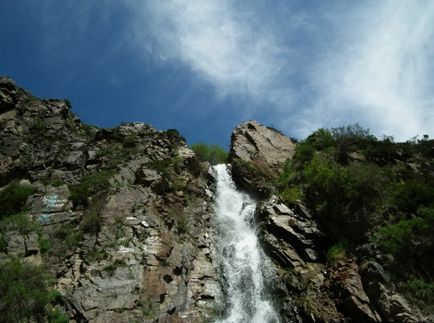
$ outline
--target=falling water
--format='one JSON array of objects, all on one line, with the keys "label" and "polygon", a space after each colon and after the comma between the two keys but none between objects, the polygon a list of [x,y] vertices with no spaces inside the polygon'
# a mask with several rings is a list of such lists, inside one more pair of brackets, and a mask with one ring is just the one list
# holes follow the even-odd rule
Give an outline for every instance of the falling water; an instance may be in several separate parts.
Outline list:
[{"label": "falling water", "polygon": [[227,295],[228,308],[226,317],[219,322],[229,323],[253,322],[264,323],[272,323],[279,322],[278,316],[271,303],[266,297],[263,274],[264,266],[263,256],[259,245],[253,223],[253,217],[256,205],[254,201],[246,194],[237,191],[225,164],[221,164],[213,167],[217,177],[216,205],[215,209],[220,232],[219,247],[222,257],[224,275],[227,283]]}]

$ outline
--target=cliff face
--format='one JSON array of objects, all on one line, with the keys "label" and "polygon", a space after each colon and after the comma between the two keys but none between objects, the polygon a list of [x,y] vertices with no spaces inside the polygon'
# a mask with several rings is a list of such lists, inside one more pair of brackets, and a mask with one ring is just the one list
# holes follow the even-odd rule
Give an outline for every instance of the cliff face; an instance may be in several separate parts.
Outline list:
[{"label": "cliff face", "polygon": [[[283,320],[293,322],[341,322],[349,319],[353,322],[432,322],[430,301],[434,294],[408,293],[411,282],[428,281],[417,286],[431,290],[429,283],[432,271],[430,252],[433,250],[434,210],[431,184],[434,178],[434,141],[426,138],[417,142],[396,144],[388,138],[380,142],[357,126],[330,131],[321,129],[296,146],[288,139],[282,141],[280,133],[253,122],[248,122],[239,126],[232,134],[231,161],[233,165],[233,175],[239,185],[262,199],[256,210],[259,238],[266,253],[273,261],[278,277],[271,287],[277,297]],[[407,292],[411,300],[411,304],[399,291]],[[412,248],[414,257],[404,252]],[[258,138],[269,138],[256,145]],[[423,310],[425,316],[418,310],[419,305]],[[414,213],[406,214],[411,209]],[[273,141],[276,136],[278,144]]]},{"label": "cliff face", "polygon": [[[0,296],[0,322],[13,322],[27,317],[39,321],[64,322],[68,320],[98,322],[212,322],[225,311],[227,298],[220,257],[217,253],[213,201],[214,182],[207,162],[201,163],[176,130],[160,131],[142,123],[125,124],[113,129],[102,129],[84,124],[72,113],[68,100],[39,100],[7,78],[0,77]],[[355,143],[340,135],[339,140],[322,129],[298,145],[274,129],[249,121],[238,126],[233,132],[229,159],[233,178],[240,189],[248,191],[259,200],[255,218],[262,248],[270,258],[276,278],[266,281],[283,322],[404,322],[433,321],[428,300],[434,295],[429,279],[433,272],[429,255],[433,249],[434,208],[430,183],[434,183],[434,146],[432,141],[398,146],[390,142],[378,142],[367,136]],[[417,286],[422,292],[418,297],[401,293]],[[405,266],[405,256],[411,266]],[[413,285],[404,282],[412,278]]]},{"label": "cliff face", "polygon": [[22,209],[26,221],[32,224],[35,230],[25,230],[13,224],[12,217],[3,214],[0,225],[3,242],[1,257],[5,259],[14,256],[36,265],[45,267],[55,280],[54,286],[61,294],[60,304],[72,319],[98,322],[161,321],[202,321],[222,311],[222,290],[217,271],[215,248],[212,240],[214,227],[211,220],[213,215],[212,196],[207,178],[207,166],[199,164],[194,155],[176,131],[160,131],[141,123],[126,124],[114,129],[101,129],[83,124],[70,110],[64,100],[40,100],[16,86],[11,79],[0,78],[0,183],[4,191],[12,180],[16,185],[32,187],[33,192]]}]

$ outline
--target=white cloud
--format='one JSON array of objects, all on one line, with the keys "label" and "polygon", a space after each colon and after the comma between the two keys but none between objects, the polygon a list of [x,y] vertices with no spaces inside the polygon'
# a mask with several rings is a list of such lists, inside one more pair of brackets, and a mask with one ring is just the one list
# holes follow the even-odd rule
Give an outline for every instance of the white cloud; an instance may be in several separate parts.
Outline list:
[{"label": "white cloud", "polygon": [[417,134],[433,133],[434,123],[434,81],[431,76],[434,71],[434,2],[424,1],[389,0],[378,2],[367,2],[352,6],[336,3],[326,6],[304,8],[294,11],[290,3],[286,2],[284,13],[273,7],[266,6],[268,13],[260,12],[261,1],[252,1],[242,4],[229,0],[173,0],[169,1],[149,1],[139,12],[136,28],[141,43],[153,54],[165,62],[178,62],[191,69],[194,73],[214,86],[220,96],[231,95],[248,98],[266,111],[256,111],[250,106],[241,107],[247,118],[255,113],[268,113],[267,118],[279,127],[299,136],[307,135],[310,131],[322,126],[330,127],[357,122],[369,128],[377,135],[392,134],[399,140],[406,140]]},{"label": "white cloud", "polygon": [[[315,64],[315,69],[311,73],[312,82],[319,91],[319,96],[311,114],[317,125],[321,119],[329,125],[338,120],[360,122],[372,129],[377,135],[390,134],[401,140],[406,140],[418,134],[433,134],[434,128],[434,56],[434,1],[393,1],[378,2],[373,6],[357,12],[353,12],[345,19],[339,21],[336,43],[332,47],[330,53]],[[345,29],[346,33],[340,34]]]},{"label": "white cloud", "polygon": [[279,85],[286,62],[283,58],[286,49],[278,43],[272,31],[258,21],[257,11],[236,7],[233,1],[227,0],[174,0],[172,1],[150,1],[144,6],[141,18],[142,23],[138,31],[139,38],[151,52],[158,55],[162,60],[178,61],[187,66],[199,76],[214,85],[219,95],[224,96],[232,94],[244,96],[262,102],[273,102],[277,97],[280,101],[284,97],[288,100],[289,96],[282,93],[275,94],[280,90]]}]

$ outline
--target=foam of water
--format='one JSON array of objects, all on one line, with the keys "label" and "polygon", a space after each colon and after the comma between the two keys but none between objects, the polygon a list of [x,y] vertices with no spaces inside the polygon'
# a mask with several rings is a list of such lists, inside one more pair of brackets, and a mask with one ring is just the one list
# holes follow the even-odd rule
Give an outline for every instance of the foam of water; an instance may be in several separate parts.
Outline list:
[{"label": "foam of water", "polygon": [[263,270],[265,270],[262,254],[257,238],[253,223],[253,219],[256,203],[246,194],[237,191],[225,164],[221,164],[213,167],[217,178],[217,186],[215,206],[216,215],[220,233],[218,246],[221,253],[224,274],[227,285],[227,298],[228,308],[225,318],[218,322],[227,323],[239,323],[243,322],[272,323],[279,322],[278,315],[267,297],[264,286]]}]

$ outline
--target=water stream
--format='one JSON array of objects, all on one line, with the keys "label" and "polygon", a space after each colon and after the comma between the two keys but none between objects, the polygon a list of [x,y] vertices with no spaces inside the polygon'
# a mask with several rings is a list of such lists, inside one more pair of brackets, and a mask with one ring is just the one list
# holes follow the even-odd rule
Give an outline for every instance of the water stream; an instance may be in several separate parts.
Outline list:
[{"label": "water stream", "polygon": [[274,323],[279,322],[278,316],[267,296],[264,286],[264,272],[266,267],[264,263],[264,256],[259,246],[253,219],[256,203],[248,195],[237,190],[225,164],[214,166],[217,179],[215,210],[220,234],[218,244],[219,251],[222,256],[223,270],[226,282],[228,307],[226,316],[218,322],[231,323],[251,322],[264,323]]}]

